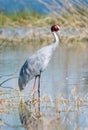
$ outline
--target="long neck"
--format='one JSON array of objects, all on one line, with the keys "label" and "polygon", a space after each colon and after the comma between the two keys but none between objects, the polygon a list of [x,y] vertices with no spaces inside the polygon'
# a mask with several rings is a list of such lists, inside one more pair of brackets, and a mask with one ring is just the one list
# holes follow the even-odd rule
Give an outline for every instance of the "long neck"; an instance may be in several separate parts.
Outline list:
[{"label": "long neck", "polygon": [[59,43],[59,38],[56,33],[57,32],[52,32],[52,33],[54,37],[54,43],[52,45],[54,51],[57,47]]}]

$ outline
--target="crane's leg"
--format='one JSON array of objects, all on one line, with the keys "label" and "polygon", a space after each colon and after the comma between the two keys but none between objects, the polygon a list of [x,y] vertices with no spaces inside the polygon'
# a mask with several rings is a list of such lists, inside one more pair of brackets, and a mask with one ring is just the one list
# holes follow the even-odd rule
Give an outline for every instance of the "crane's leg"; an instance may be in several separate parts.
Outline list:
[{"label": "crane's leg", "polygon": [[40,74],[38,77],[38,97],[40,100]]},{"label": "crane's leg", "polygon": [[40,74],[38,77],[38,109],[40,113]]},{"label": "crane's leg", "polygon": [[33,90],[32,94],[34,98],[34,95],[36,91],[36,85],[35,87],[36,83],[36,80],[37,76],[36,76],[34,81]]}]

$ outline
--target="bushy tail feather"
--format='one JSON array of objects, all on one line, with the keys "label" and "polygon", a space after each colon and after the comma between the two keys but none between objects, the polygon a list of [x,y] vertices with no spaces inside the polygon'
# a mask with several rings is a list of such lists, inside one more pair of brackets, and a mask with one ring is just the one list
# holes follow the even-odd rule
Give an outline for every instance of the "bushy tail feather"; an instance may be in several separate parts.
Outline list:
[{"label": "bushy tail feather", "polygon": [[21,92],[23,90],[25,86],[22,82],[20,78],[18,80],[18,85]]}]

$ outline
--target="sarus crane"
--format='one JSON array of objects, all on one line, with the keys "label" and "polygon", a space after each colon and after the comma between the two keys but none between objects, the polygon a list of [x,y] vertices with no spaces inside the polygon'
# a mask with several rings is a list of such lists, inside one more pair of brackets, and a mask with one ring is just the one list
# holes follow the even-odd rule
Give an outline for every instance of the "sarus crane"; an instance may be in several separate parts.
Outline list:
[{"label": "sarus crane", "polygon": [[59,43],[59,38],[56,32],[60,31],[59,30],[59,26],[57,25],[53,25],[51,28],[51,33],[52,33],[54,38],[54,42],[53,43],[42,48],[38,50],[27,59],[23,65],[20,71],[18,82],[18,83],[20,90],[23,90],[27,84],[31,79],[35,78],[33,88],[34,91],[36,87],[36,85],[35,87],[37,78],[38,80],[38,96],[40,99],[40,83],[41,73],[44,71],[48,64],[52,56],[52,55],[56,49]]}]

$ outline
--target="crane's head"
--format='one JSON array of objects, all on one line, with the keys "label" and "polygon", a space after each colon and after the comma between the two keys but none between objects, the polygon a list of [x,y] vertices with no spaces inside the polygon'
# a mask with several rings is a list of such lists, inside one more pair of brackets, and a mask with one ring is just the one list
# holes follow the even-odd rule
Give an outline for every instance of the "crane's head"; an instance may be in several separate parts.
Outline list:
[{"label": "crane's head", "polygon": [[59,31],[59,26],[57,25],[53,25],[51,28],[51,32],[54,32]]}]

